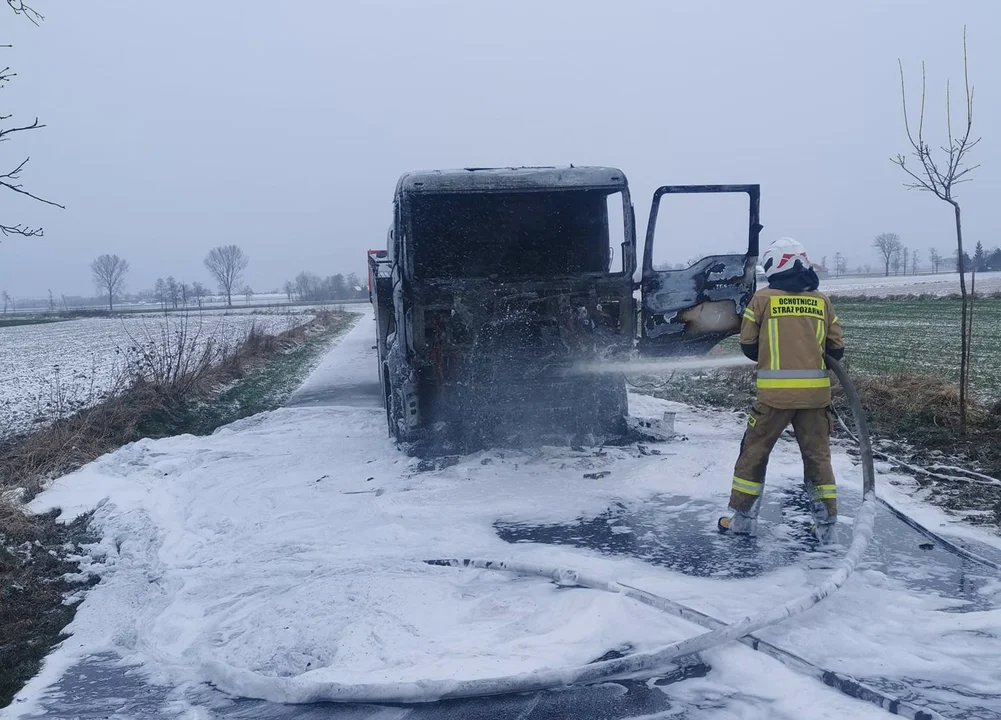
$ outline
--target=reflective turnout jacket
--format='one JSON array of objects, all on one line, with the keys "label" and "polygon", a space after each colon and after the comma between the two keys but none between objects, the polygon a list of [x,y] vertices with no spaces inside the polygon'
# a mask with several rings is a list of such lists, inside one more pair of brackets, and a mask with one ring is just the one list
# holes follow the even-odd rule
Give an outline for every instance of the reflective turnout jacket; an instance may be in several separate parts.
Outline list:
[{"label": "reflective turnout jacket", "polygon": [[843,332],[828,297],[819,291],[791,292],[767,288],[755,293],[743,314],[740,342],[745,354],[758,362],[757,381],[758,401],[765,405],[782,409],[822,408],[831,402],[830,377],[824,358],[825,351],[837,358],[843,353]]}]

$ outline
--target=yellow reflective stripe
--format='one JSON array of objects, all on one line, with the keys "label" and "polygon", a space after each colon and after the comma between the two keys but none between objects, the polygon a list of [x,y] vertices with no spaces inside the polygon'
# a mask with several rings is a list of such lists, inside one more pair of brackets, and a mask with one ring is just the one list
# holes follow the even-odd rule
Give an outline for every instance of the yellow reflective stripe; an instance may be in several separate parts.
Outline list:
[{"label": "yellow reflective stripe", "polygon": [[748,320],[755,323],[757,322],[756,314],[751,310],[748,306],[743,313],[743,317]]},{"label": "yellow reflective stripe", "polygon": [[824,378],[794,379],[757,379],[757,388],[762,389],[800,389],[829,388],[831,384],[829,377]]},{"label": "yellow reflective stripe", "polygon": [[837,316],[836,315],[833,319],[831,324],[834,324],[839,322],[839,317]]},{"label": "yellow reflective stripe", "polygon": [[763,483],[751,481],[734,476],[732,484],[732,489],[742,493],[754,496],[760,496],[762,493]]},{"label": "yellow reflective stripe", "polygon": [[816,485],[813,490],[813,494],[816,499],[837,499],[837,492],[836,485],[830,484],[825,485]]},{"label": "yellow reflective stripe", "polygon": [[770,369],[775,370],[780,369],[779,337],[778,322],[776,318],[770,318],[768,327],[770,348]]},{"label": "yellow reflective stripe", "polygon": [[817,340],[821,353],[821,364],[823,368],[826,368],[825,349],[826,329],[825,320],[817,320],[817,329],[816,334]]},{"label": "yellow reflective stripe", "polygon": [[757,377],[761,379],[797,379],[820,378],[825,378],[829,377],[828,372],[823,369],[809,370],[805,369],[801,370],[780,370],[776,371],[768,370],[758,370]]}]

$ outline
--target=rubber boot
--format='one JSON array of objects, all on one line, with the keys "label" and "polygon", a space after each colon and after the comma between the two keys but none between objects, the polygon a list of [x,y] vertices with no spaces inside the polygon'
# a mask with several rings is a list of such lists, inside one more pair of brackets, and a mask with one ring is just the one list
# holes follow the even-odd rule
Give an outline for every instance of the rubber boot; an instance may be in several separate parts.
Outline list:
[{"label": "rubber boot", "polygon": [[828,545],[837,542],[837,533],[836,529],[837,521],[837,517],[831,515],[827,507],[823,501],[817,500],[811,501],[811,512],[813,516],[814,523],[811,529],[814,535],[822,545]]},{"label": "rubber boot", "polygon": [[734,509],[733,515],[729,517],[722,517],[718,519],[717,528],[720,533],[731,533],[737,535],[753,536],[756,534],[758,513],[760,505],[760,497],[757,497],[747,510],[738,510]]},{"label": "rubber boot", "polygon": [[821,545],[829,545],[837,543],[837,533],[836,529],[837,525],[836,520],[830,522],[814,525],[812,529],[815,536]]}]

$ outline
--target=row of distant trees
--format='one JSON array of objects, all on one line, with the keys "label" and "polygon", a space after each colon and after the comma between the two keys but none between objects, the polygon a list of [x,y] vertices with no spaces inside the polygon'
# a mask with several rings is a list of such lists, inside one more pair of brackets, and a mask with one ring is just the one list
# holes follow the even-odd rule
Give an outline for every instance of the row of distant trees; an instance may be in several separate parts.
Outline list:
[{"label": "row of distant trees", "polygon": [[[984,272],[1001,269],[1001,247],[996,247],[990,251],[986,251],[982,243],[978,240],[972,259],[967,251],[963,251],[961,263],[958,248],[949,256],[944,256],[934,247],[929,249],[928,267],[936,274],[942,269],[954,271],[961,267],[967,272]],[[884,275],[897,274],[914,274],[918,272],[920,253],[918,249],[913,250],[904,245],[899,235],[895,233],[882,233],[873,240],[873,247],[879,252],[883,265]]]},{"label": "row of distant trees", "polygon": [[[204,259],[205,267],[216,282],[219,290],[226,298],[227,306],[232,306],[232,296],[241,289],[239,283],[250,259],[239,246],[232,244],[213,248]],[[126,288],[126,276],[130,268],[128,261],[115,254],[102,254],[91,263],[92,278],[99,296],[107,298],[109,310],[113,310],[115,300],[121,297]],[[166,280],[159,279],[150,294],[166,308],[169,302],[175,309],[182,302],[187,305],[189,296],[201,303],[201,299],[208,295],[207,289],[199,283],[187,284],[170,277]]]},{"label": "row of distant trees", "polygon": [[[164,310],[196,306],[201,308],[203,303],[215,294],[202,282],[188,282],[172,277],[158,278],[152,288],[127,294],[126,289],[130,263],[125,259],[115,254],[103,254],[95,259],[90,266],[93,281],[99,298],[103,298],[110,311],[121,300],[158,303]],[[323,277],[304,270],[293,279],[285,282],[283,288],[289,302],[332,302],[367,298],[367,288],[355,273],[339,274]],[[250,286],[242,282],[243,274],[249,263],[249,258],[237,244],[213,248],[204,259],[204,266],[214,281],[219,295],[224,298],[228,307],[232,306],[234,297],[243,297],[248,304],[256,294]],[[59,306],[68,309],[71,304],[80,305],[83,298],[61,296],[58,302],[50,289],[47,306],[54,312]],[[10,309],[16,310],[15,300],[5,291],[1,291],[0,298],[4,314]],[[30,307],[45,307],[45,300],[31,302]]]},{"label": "row of distant trees", "polygon": [[314,273],[302,271],[293,280],[289,280],[284,283],[283,288],[290,302],[296,301],[327,302],[366,298],[368,294],[367,286],[363,286],[356,273],[350,273],[346,276],[342,274],[337,274],[323,278]]},{"label": "row of distant trees", "polygon": [[[148,302],[156,302],[165,310],[171,308],[176,309],[196,304],[200,309],[205,298],[212,296],[209,289],[200,282],[189,283],[182,281],[177,281],[173,276],[157,279],[152,290],[148,290],[137,293],[137,299]],[[253,292],[248,286],[246,289],[252,298]]]},{"label": "row of distant trees", "polygon": [[[935,247],[929,248],[927,262],[923,259],[920,250],[907,248],[897,233],[882,233],[874,239],[872,246],[879,251],[884,276],[924,273],[955,272],[959,266],[957,250],[948,255],[944,255]],[[979,240],[972,258],[964,250],[963,259],[966,272],[1001,271],[1001,247],[996,247],[988,252]],[[847,257],[839,251],[834,254],[832,265],[828,266],[828,256],[823,256],[819,264],[832,275],[839,277],[850,273],[850,265]],[[656,270],[684,270],[697,261],[693,259],[686,263],[662,263],[654,266]],[[855,273],[859,275],[877,274],[880,270],[870,263],[855,265]],[[731,254],[740,254],[740,251],[731,251]]]}]

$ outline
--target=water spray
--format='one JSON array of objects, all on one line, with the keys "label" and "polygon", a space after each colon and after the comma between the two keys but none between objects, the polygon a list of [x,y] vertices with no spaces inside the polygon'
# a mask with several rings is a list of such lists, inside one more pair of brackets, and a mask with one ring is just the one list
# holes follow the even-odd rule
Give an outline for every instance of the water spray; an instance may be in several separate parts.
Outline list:
[{"label": "water spray", "polygon": [[740,356],[712,358],[701,356],[688,356],[661,360],[624,361],[606,361],[578,363],[569,368],[568,375],[620,374],[667,375],[676,372],[725,369],[742,367],[751,368],[755,366],[754,362]]}]

